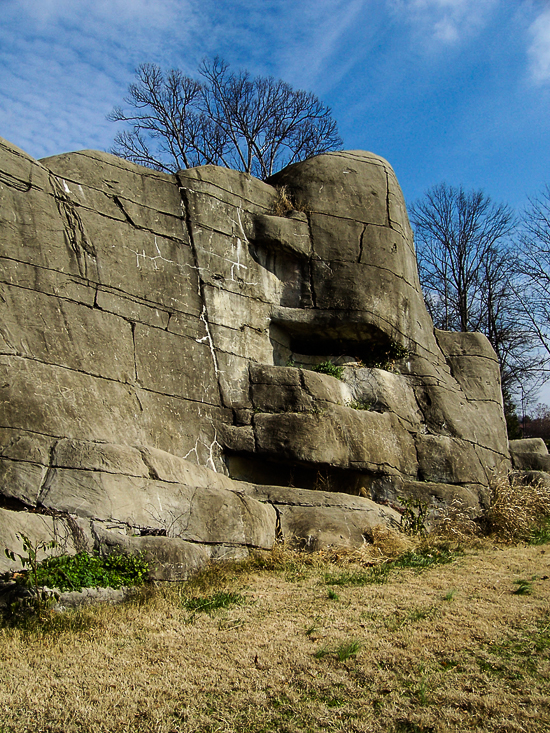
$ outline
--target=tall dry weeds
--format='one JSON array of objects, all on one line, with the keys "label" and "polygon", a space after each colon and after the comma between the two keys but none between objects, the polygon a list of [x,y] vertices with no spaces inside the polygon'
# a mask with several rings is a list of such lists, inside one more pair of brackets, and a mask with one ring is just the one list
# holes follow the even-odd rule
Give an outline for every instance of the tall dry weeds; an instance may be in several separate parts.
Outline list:
[{"label": "tall dry weeds", "polygon": [[446,507],[438,512],[433,522],[431,530],[431,534],[439,537],[463,543],[468,541],[481,535],[481,526],[477,520],[479,512],[471,507],[467,507],[462,500],[455,499]]},{"label": "tall dry weeds", "polygon": [[518,541],[528,539],[534,530],[540,527],[546,518],[550,516],[550,487],[539,480],[528,484],[522,483],[521,476],[501,474],[494,477],[491,485],[492,495],[491,505],[486,515],[488,531],[497,538],[506,541]]}]

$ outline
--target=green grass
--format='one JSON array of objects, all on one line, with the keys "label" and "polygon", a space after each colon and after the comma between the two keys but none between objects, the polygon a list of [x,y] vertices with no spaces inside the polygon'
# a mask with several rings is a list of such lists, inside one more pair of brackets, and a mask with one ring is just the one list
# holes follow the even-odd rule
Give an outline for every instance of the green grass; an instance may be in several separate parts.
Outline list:
[{"label": "green grass", "polygon": [[356,640],[354,640],[347,642],[343,643],[335,649],[335,653],[339,661],[345,661],[352,657],[355,657],[360,650],[362,645],[360,641]]},{"label": "green grass", "polygon": [[373,584],[382,584],[388,581],[391,568],[391,563],[381,563],[381,564],[373,566],[365,570],[332,572],[325,573],[323,582],[327,585],[350,586],[363,586]]},{"label": "green grass", "polygon": [[423,550],[411,551],[404,554],[395,560],[378,564],[363,570],[331,572],[325,573],[323,582],[327,585],[352,586],[364,586],[372,584],[382,584],[387,583],[393,570],[410,568],[420,572],[438,565],[450,563],[462,554],[461,551],[444,548],[430,548]]},{"label": "green grass", "polygon": [[520,680],[529,677],[546,681],[545,665],[550,659],[550,613],[547,613],[530,628],[520,628],[513,634],[501,640],[485,645],[481,655],[475,657],[479,667],[483,672],[511,680]]},{"label": "green grass", "polygon": [[315,651],[314,656],[317,659],[322,659],[328,656],[336,658],[339,661],[346,661],[351,658],[356,656],[362,647],[362,643],[358,640],[351,640],[346,642],[343,642],[333,649],[331,649],[326,645],[324,645]]},{"label": "green grass", "polygon": [[200,612],[211,614],[215,611],[221,609],[225,609],[233,605],[242,605],[246,603],[245,597],[237,593],[220,591],[208,596],[184,598],[182,602],[183,607],[195,613]]},{"label": "green grass", "polygon": [[431,548],[407,552],[391,563],[393,568],[409,568],[421,571],[439,565],[451,563],[459,556],[463,554],[460,550],[453,550],[443,547],[438,548]]},{"label": "green grass", "polygon": [[531,531],[530,544],[535,545],[541,545],[550,543],[550,517],[546,517],[543,521],[540,526]]},{"label": "green grass", "polygon": [[532,580],[519,579],[513,582],[518,587],[511,592],[515,595],[530,595],[532,592]]}]

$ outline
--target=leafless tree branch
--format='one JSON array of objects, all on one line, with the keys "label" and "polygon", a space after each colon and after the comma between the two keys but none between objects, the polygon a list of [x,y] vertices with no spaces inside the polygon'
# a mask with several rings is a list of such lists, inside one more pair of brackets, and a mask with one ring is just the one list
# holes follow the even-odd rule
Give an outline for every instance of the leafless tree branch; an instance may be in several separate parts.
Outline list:
[{"label": "leafless tree branch", "polygon": [[314,94],[294,90],[285,82],[268,77],[251,77],[247,71],[231,72],[224,61],[216,57],[213,62],[203,61],[198,70],[203,81],[197,81],[174,69],[165,74],[156,64],[142,64],[137,71],[137,81],[130,85],[124,102],[133,111],[127,112],[117,106],[108,117],[112,121],[129,123],[131,127],[117,134],[111,152],[130,160],[159,170],[170,171],[206,164],[220,165],[237,169],[265,179],[284,166],[320,153],[338,149],[342,143],[330,111]]}]

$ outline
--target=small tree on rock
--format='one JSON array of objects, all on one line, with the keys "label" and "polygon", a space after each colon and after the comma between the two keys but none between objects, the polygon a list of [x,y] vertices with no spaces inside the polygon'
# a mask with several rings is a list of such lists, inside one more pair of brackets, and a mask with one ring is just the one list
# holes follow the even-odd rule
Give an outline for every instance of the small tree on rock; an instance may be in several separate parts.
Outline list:
[{"label": "small tree on rock", "polygon": [[109,116],[109,120],[129,122],[131,127],[117,134],[111,152],[131,161],[166,172],[207,164],[220,165],[249,173],[265,180],[282,167],[317,154],[340,148],[342,142],[330,110],[312,93],[294,90],[289,84],[271,77],[252,76],[246,71],[230,72],[226,63],[217,58],[212,62],[204,61],[199,68],[200,80],[192,79],[178,70],[170,70],[166,74],[155,64],[142,64],[137,71],[137,82],[130,84],[125,102],[134,111],[128,112],[117,106]]}]

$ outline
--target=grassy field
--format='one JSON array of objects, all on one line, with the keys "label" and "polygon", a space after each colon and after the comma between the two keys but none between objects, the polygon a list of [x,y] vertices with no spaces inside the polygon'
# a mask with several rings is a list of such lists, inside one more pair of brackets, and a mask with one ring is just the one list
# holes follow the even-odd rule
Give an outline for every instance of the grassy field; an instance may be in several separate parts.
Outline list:
[{"label": "grassy field", "polygon": [[486,540],[461,551],[440,545],[402,545],[391,562],[373,564],[358,553],[301,556],[281,549],[255,556],[247,562],[211,568],[186,584],[143,589],[132,601],[117,607],[97,607],[54,616],[26,628],[6,626],[0,629],[0,732],[186,733],[299,731],[394,732],[441,731],[550,732],[550,544],[497,545]]}]

